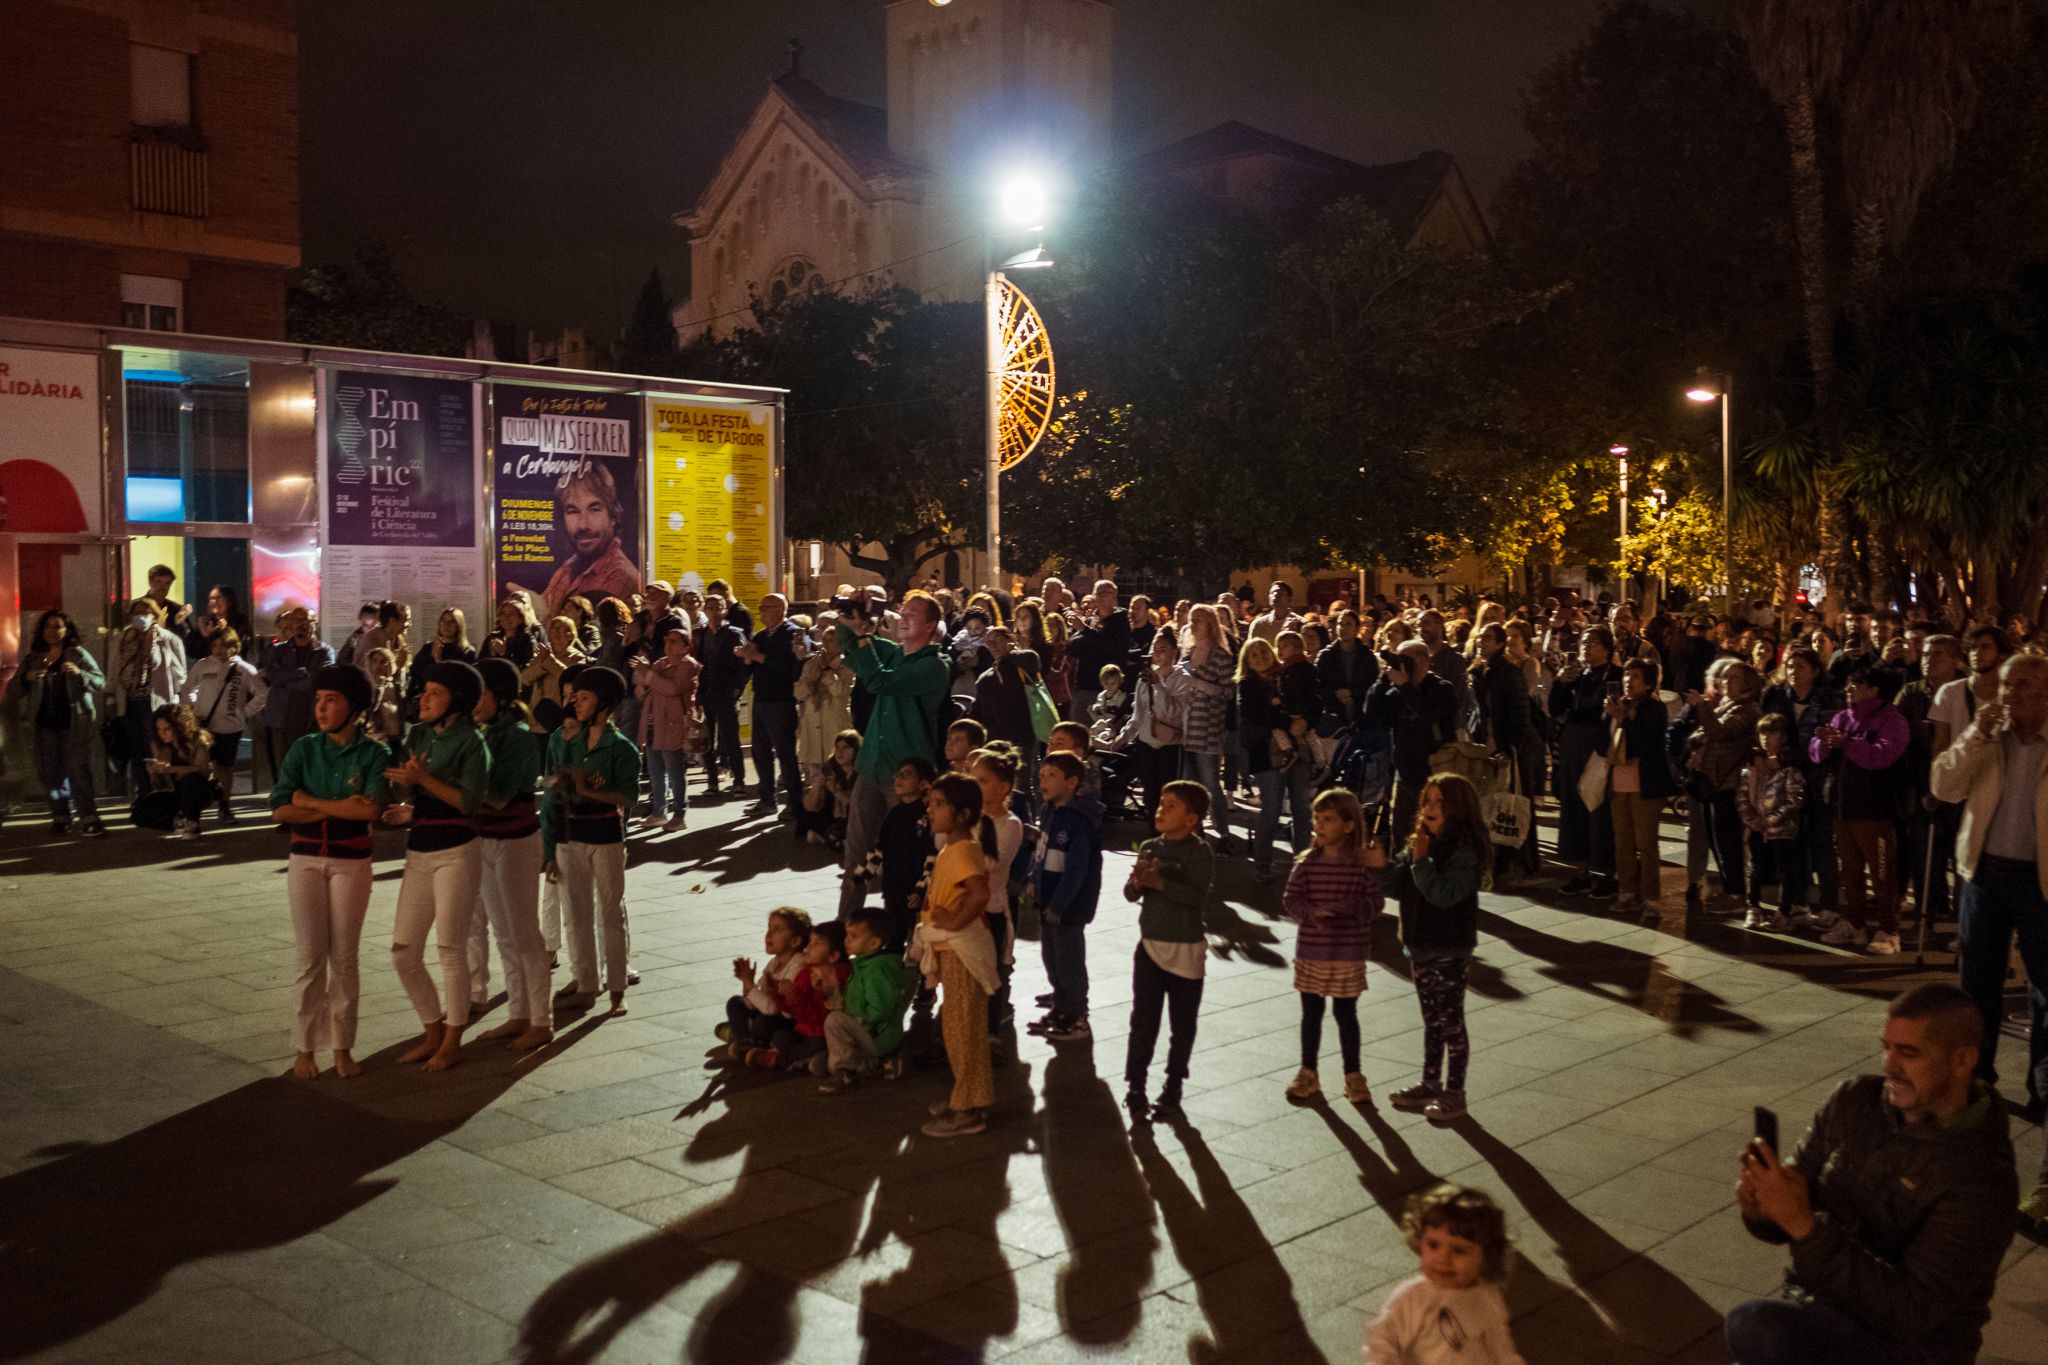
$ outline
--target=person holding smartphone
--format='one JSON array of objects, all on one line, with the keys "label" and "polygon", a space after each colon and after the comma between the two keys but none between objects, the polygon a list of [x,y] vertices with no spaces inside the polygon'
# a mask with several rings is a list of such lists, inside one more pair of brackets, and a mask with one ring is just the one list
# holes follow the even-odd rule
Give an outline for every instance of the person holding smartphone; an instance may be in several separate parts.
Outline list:
[{"label": "person holding smartphone", "polygon": [[1744,1365],[1802,1365],[1825,1361],[1962,1365],[1976,1359],[2000,1262],[2012,1237],[2017,1190],[2013,1149],[1997,1093],[1973,1075],[1984,1018],[1968,994],[1948,983],[1928,983],[1908,990],[1891,1003],[1883,1026],[1883,1073],[1846,1080],[1823,1104],[1806,1134],[1788,1155],[1773,1143],[1775,1120],[1766,1120],[1740,1155],[1736,1194],[1739,1211],[1752,1236],[1790,1246],[1785,1294],[1738,1304],[1727,1316],[1723,1332],[1730,1357]]}]

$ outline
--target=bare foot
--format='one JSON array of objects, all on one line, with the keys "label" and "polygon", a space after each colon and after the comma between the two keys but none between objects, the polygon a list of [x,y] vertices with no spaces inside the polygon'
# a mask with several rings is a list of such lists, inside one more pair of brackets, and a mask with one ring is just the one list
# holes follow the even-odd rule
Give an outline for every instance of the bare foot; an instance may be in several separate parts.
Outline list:
[{"label": "bare foot", "polygon": [[627,1012],[627,1008],[624,1002],[624,992],[612,992],[610,1014],[614,1016],[624,1016]]},{"label": "bare foot", "polygon": [[353,1077],[360,1073],[362,1067],[352,1056],[351,1051],[344,1049],[337,1049],[334,1053],[334,1066],[337,1076],[341,1078]]},{"label": "bare foot", "polygon": [[517,1038],[529,1030],[529,1021],[515,1018],[509,1019],[504,1023],[479,1035],[481,1039],[489,1040]]},{"label": "bare foot", "polygon": [[293,1074],[296,1078],[309,1080],[318,1076],[319,1069],[314,1053],[309,1051],[296,1053],[293,1068]]},{"label": "bare foot", "polygon": [[442,1046],[447,1031],[444,1024],[436,1022],[425,1029],[419,1040],[398,1059],[401,1064],[421,1062],[435,1055]]},{"label": "bare foot", "polygon": [[552,1041],[554,1034],[551,1028],[540,1025],[535,1025],[513,1040],[509,1045],[513,1050],[523,1052],[534,1050],[545,1046]]},{"label": "bare foot", "polygon": [[461,1036],[459,1030],[448,1028],[439,1048],[425,1062],[424,1069],[428,1071],[442,1071],[459,1064],[461,1057]]}]

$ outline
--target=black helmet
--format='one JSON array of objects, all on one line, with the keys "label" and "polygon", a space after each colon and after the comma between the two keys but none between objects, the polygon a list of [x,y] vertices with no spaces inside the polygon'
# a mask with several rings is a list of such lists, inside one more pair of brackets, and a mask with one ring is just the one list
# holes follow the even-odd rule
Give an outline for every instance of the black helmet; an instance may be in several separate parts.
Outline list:
[{"label": "black helmet", "polygon": [[332,691],[343,697],[349,707],[351,717],[359,716],[370,707],[374,695],[371,681],[363,670],[353,665],[335,664],[324,666],[316,671],[313,678],[313,692]]},{"label": "black helmet", "polygon": [[520,686],[519,669],[512,661],[502,657],[492,657],[481,660],[475,667],[482,680],[484,690],[495,696],[501,705],[510,703],[518,697]]},{"label": "black helmet", "polygon": [[627,684],[624,676],[615,669],[602,665],[591,665],[583,668],[574,681],[574,690],[591,692],[597,699],[602,710],[613,711],[624,699],[627,693]]},{"label": "black helmet", "polygon": [[434,663],[426,672],[426,681],[431,684],[439,684],[450,693],[452,713],[467,716],[473,711],[484,690],[484,681],[476,666],[460,661],[450,660]]}]

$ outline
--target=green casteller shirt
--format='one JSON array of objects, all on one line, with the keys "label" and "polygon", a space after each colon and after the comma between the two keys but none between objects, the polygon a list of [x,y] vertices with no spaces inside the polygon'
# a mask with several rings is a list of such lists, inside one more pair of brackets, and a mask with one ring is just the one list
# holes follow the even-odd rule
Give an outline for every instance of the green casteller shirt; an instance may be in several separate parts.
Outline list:
[{"label": "green casteller shirt", "polygon": [[[639,751],[608,719],[594,747],[583,733],[568,737],[559,728],[549,739],[544,768],[550,779],[543,801],[542,834],[544,856],[552,862],[557,844],[565,841],[606,844],[624,842],[625,809],[636,799],[641,763]],[[574,788],[557,775],[572,765],[598,775],[605,791],[625,794],[626,805],[574,800]]]},{"label": "green casteller shirt", "polygon": [[536,795],[547,740],[531,731],[517,713],[508,708],[499,712],[482,732],[491,760],[483,806],[478,813],[478,831],[484,838],[501,840],[530,837],[539,830]]},{"label": "green casteller shirt", "polygon": [[429,772],[438,780],[455,786],[461,799],[459,806],[450,806],[422,788],[411,793],[414,816],[408,841],[408,851],[440,851],[471,842],[476,836],[475,817],[482,804],[489,780],[490,756],[481,733],[466,715],[445,726],[423,723],[414,725],[406,738],[406,753],[422,755]]},{"label": "green casteller shirt", "polygon": [[[348,744],[337,744],[320,731],[299,737],[289,748],[269,798],[273,810],[289,805],[296,791],[323,800],[343,800],[360,795],[382,804],[390,795],[384,769],[391,765],[391,755],[384,745],[358,729]],[[284,826],[290,836],[292,853],[306,856],[366,859],[372,855],[372,841],[368,822],[328,818],[310,823]]]},{"label": "green casteller shirt", "polygon": [[907,656],[896,642],[873,636],[859,637],[842,624],[838,629],[841,648],[858,681],[876,700],[856,763],[857,774],[886,783],[905,759],[914,756],[937,761],[939,721],[944,711],[951,671],[937,644],[930,644]]}]

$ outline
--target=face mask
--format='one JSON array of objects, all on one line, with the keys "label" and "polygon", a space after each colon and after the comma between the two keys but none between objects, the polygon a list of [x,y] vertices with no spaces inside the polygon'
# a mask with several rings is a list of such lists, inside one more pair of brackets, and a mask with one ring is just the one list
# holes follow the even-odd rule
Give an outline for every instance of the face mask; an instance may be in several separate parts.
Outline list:
[{"label": "face mask", "polygon": [[147,615],[138,615],[132,618],[132,625],[139,630],[146,630],[153,624],[153,619]]}]

